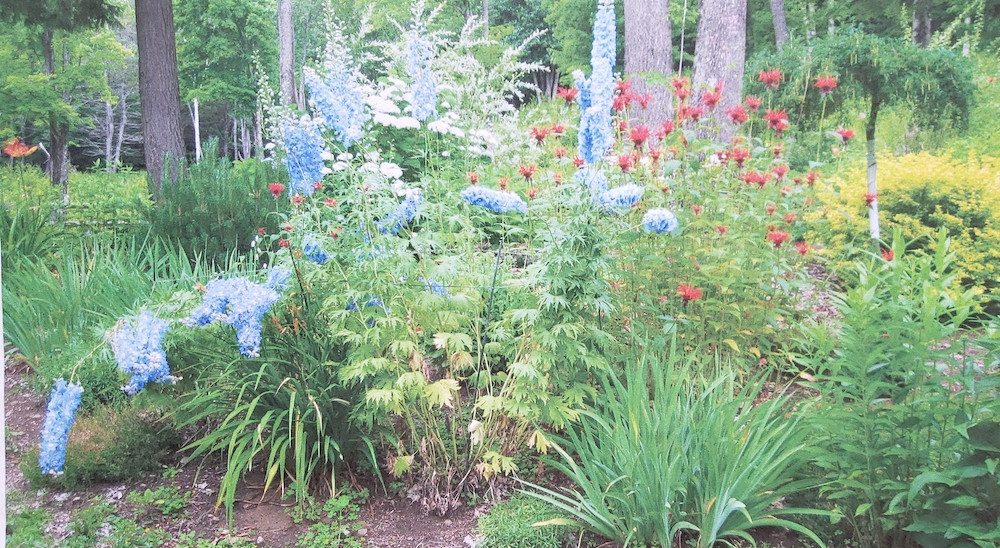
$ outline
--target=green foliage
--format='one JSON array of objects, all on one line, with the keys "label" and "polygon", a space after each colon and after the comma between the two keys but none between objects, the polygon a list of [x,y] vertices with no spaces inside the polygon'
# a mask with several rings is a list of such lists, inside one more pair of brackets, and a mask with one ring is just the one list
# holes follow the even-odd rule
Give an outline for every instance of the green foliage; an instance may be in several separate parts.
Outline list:
[{"label": "green foliage", "polygon": [[348,548],[362,548],[364,539],[359,534],[363,527],[360,518],[360,504],[364,503],[368,496],[367,489],[360,492],[348,491],[329,498],[320,508],[311,497],[304,504],[295,508],[293,518],[296,523],[307,521],[313,522],[305,533],[299,536],[295,546],[299,548],[323,548],[333,546]]},{"label": "green foliage", "polygon": [[853,538],[861,546],[900,546],[909,539],[908,526],[915,516],[895,508],[911,489],[911,483],[926,472],[950,468],[963,447],[962,432],[996,413],[991,379],[980,385],[974,363],[955,357],[956,350],[976,343],[960,339],[959,327],[974,309],[974,293],[954,290],[953,259],[942,231],[931,256],[909,253],[897,229],[893,244],[894,260],[875,258],[857,265],[857,283],[835,299],[842,318],[831,325],[818,325],[804,332],[802,364],[817,374],[815,387],[821,394],[823,407],[812,422],[823,436],[816,462],[828,482],[819,490],[848,525]]},{"label": "green foliage", "polygon": [[516,493],[511,499],[497,502],[478,521],[478,530],[483,539],[482,548],[560,548],[566,535],[563,527],[541,526],[537,524],[560,516],[559,512],[540,500]]},{"label": "green foliage", "polygon": [[139,511],[149,514],[155,513],[168,518],[177,518],[185,511],[190,504],[192,493],[189,491],[183,492],[174,485],[162,485],[154,489],[146,489],[142,492],[132,491],[126,497],[126,502],[139,507]]},{"label": "green foliage", "polygon": [[582,412],[578,426],[567,431],[565,440],[553,446],[562,458],[551,463],[568,478],[573,487],[564,491],[529,484],[531,495],[568,513],[580,526],[623,544],[672,546],[679,534],[693,535],[701,548],[734,538],[750,539],[750,528],[772,525],[790,528],[823,545],[809,530],[781,516],[810,513],[805,509],[772,507],[777,500],[806,486],[805,482],[794,482],[796,470],[806,463],[806,434],[801,411],[791,408],[787,397],[760,398],[763,384],[758,378],[741,389],[735,385],[733,375],[715,366],[715,380],[707,380],[696,372],[707,364],[682,357],[673,345],[662,357],[652,354],[626,365],[623,379],[611,374],[600,376],[602,398],[596,401],[592,410]]},{"label": "green foliage", "polygon": [[[546,0],[543,5],[547,11],[545,21],[550,29],[555,46],[549,49],[552,61],[562,74],[568,74],[577,69],[582,70],[589,75],[591,46],[593,39],[593,23],[598,3],[585,0]],[[624,35],[624,11],[623,2],[617,1],[615,7],[619,37]],[[624,40],[617,40],[618,59],[623,59],[624,51]],[[620,69],[622,63],[615,63]]]},{"label": "green foliage", "polygon": [[27,548],[47,548],[52,544],[46,537],[45,529],[51,519],[51,515],[45,508],[21,508],[15,511],[12,507],[8,505],[7,515],[6,545]]},{"label": "green foliage", "polygon": [[67,456],[64,473],[58,476],[42,476],[37,466],[37,450],[29,453],[22,462],[22,471],[35,484],[55,486],[65,489],[81,489],[98,482],[117,482],[138,480],[151,470],[157,470],[166,456],[175,450],[180,441],[180,435],[170,422],[159,420],[157,411],[128,403],[117,407],[102,406],[85,415],[78,416],[72,427],[67,445]]},{"label": "green foliage", "polygon": [[184,168],[174,184],[165,184],[155,204],[144,209],[143,213],[153,233],[162,239],[177,242],[190,257],[204,257],[207,262],[218,266],[225,262],[232,253],[247,253],[258,234],[257,229],[263,227],[268,233],[275,233],[278,221],[271,213],[288,210],[289,204],[285,195],[275,198],[268,189],[268,184],[280,180],[272,164],[247,159],[236,168],[229,160],[218,156],[217,141],[211,141],[205,148],[203,161]]},{"label": "green foliage", "polygon": [[118,515],[115,508],[97,498],[89,505],[75,511],[72,515],[69,527],[72,534],[68,537],[63,545],[67,548],[89,548],[94,546],[109,545],[136,548],[157,548],[168,542],[169,534],[163,530],[142,528],[135,521]]}]

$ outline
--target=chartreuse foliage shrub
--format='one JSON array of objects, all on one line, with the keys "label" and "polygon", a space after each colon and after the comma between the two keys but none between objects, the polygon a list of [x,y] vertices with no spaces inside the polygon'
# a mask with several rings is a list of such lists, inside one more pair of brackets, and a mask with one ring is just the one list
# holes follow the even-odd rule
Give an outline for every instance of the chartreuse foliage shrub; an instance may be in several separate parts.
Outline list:
[{"label": "chartreuse foliage shrub", "polygon": [[797,470],[808,462],[807,437],[810,431],[803,422],[804,403],[793,404],[786,396],[762,397],[762,376],[741,387],[735,383],[735,373],[722,364],[684,355],[672,344],[666,351],[648,351],[624,367],[624,373],[599,375],[601,397],[590,409],[582,412],[579,422],[551,445],[560,458],[546,459],[570,481],[566,490],[528,484],[529,494],[567,513],[571,519],[551,522],[576,524],[622,544],[638,546],[673,546],[683,536],[696,539],[697,545],[707,547],[737,539],[751,540],[751,528],[782,525],[823,544],[812,532],[796,523],[792,515],[813,513],[810,509],[775,507],[777,501],[808,486],[809,482],[793,482]]},{"label": "chartreuse foliage shrub", "polygon": [[[960,327],[975,309],[975,291],[955,289],[954,256],[943,228],[929,254],[912,253],[897,228],[892,246],[893,260],[875,256],[857,264],[857,282],[834,300],[842,318],[805,329],[801,364],[814,373],[821,403],[811,423],[821,437],[815,444],[821,450],[814,462],[824,477],[819,492],[842,521],[851,539],[862,547],[903,546],[912,540],[934,547],[944,536],[989,546],[996,531],[996,516],[991,507],[977,507],[973,501],[991,492],[996,467],[975,468],[990,459],[991,446],[983,443],[979,433],[993,431],[998,411],[995,342],[989,333],[981,342],[964,339]],[[990,349],[982,365],[964,357],[975,344]],[[966,473],[982,488],[968,492],[968,483],[959,480]],[[953,527],[943,526],[949,518]]]},{"label": "chartreuse foliage shrub", "polygon": [[559,548],[564,545],[565,538],[569,532],[566,527],[540,526],[535,524],[560,517],[559,510],[539,500],[523,494],[516,494],[508,500],[501,501],[491,506],[488,512],[479,519],[477,529],[483,540],[481,545],[485,548]]},{"label": "chartreuse foliage shrub", "polygon": [[[936,243],[938,231],[944,230],[950,241],[949,251],[954,255],[955,280],[963,287],[976,289],[995,299],[1000,275],[1000,251],[995,244],[1000,238],[1000,159],[974,156],[958,160],[944,153],[938,154],[922,152],[895,157],[890,156],[879,158],[879,191],[878,200],[882,222],[887,229],[898,229],[909,244],[904,252],[930,252]],[[861,243],[867,223],[867,206],[865,202],[864,171],[857,169],[846,171],[843,176],[831,181],[820,195],[833,236],[834,250],[841,249],[848,243]],[[989,310],[997,310],[995,303]]]}]

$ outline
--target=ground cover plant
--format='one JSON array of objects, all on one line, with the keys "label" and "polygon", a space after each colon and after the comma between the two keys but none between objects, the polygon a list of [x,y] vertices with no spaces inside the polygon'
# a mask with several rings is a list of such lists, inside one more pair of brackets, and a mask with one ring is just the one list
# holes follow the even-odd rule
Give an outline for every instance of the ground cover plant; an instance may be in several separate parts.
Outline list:
[{"label": "ground cover plant", "polygon": [[[844,159],[865,154],[846,126],[837,74],[796,75],[793,94],[820,111],[811,118],[784,104],[792,75],[765,64],[750,77],[757,89],[724,114],[737,128],[732,142],[713,141],[719,89],[693,89],[686,75],[671,80],[675,117],[652,127],[645,122],[649,98],[612,74],[616,32],[611,1],[599,2],[589,74],[579,72],[555,100],[517,111],[512,104],[526,70],[515,46],[487,66],[481,53],[499,48],[471,25],[454,35],[433,30],[436,13],[417,3],[395,42],[377,42],[330,20],[324,54],[303,69],[309,108],[268,106],[269,156],[233,165],[214,156],[187,167],[158,203],[121,213],[113,202],[105,209],[137,233],[91,227],[98,237],[54,230],[61,204],[4,209],[4,235],[16,235],[4,290],[7,335],[35,372],[35,384],[50,397],[39,450],[26,465],[37,484],[60,487],[131,478],[157,466],[162,454],[180,444],[185,463],[224,462],[212,493],[231,523],[249,473],[265,495],[279,492],[311,526],[298,545],[360,545],[363,497],[346,488],[363,476],[375,490],[399,492],[428,512],[445,516],[470,503],[496,500],[515,487],[548,505],[524,536],[485,517],[480,528],[488,543],[556,546],[570,529],[629,546],[737,545],[774,526],[818,545],[901,546],[961,540],[984,546],[995,540],[995,462],[997,329],[980,293],[989,286],[989,220],[974,206],[992,197],[985,180],[996,161],[984,157],[978,168],[924,154],[884,160],[881,196],[867,196]],[[99,500],[72,517],[73,543],[94,544],[111,532],[151,545],[166,542],[158,530],[137,533],[145,522],[187,513],[191,492],[167,485],[130,495],[131,517],[112,520],[113,507]],[[840,209],[861,217],[880,199],[895,238],[872,242]],[[914,160],[953,171],[946,181],[968,195],[923,182],[907,168]],[[19,511],[18,538],[34,537],[43,514]],[[818,288],[833,302],[832,313],[817,318],[810,298]],[[19,165],[4,176],[39,178]],[[816,273],[835,275],[841,285],[825,285]]]}]

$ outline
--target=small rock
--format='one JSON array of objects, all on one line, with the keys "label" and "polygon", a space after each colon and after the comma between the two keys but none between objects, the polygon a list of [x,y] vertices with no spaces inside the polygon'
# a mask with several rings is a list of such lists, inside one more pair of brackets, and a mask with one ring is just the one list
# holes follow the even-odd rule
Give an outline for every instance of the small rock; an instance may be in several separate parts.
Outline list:
[{"label": "small rock", "polygon": [[443,522],[445,526],[449,526],[450,527],[453,523],[451,519],[447,519]]},{"label": "small rock", "polygon": [[67,493],[58,493],[53,496],[53,500],[56,502],[62,503],[68,501],[71,494]]}]

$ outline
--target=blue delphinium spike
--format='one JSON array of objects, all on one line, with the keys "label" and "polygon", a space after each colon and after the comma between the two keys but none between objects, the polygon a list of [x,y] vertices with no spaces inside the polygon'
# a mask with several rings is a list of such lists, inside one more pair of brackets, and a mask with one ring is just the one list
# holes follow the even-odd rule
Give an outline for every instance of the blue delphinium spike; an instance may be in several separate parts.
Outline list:
[{"label": "blue delphinium spike", "polygon": [[644,215],[642,221],[643,227],[648,231],[659,234],[671,232],[678,228],[679,224],[674,214],[668,210],[661,208],[654,208],[647,211]]},{"label": "blue delphinium spike", "polygon": [[314,184],[323,180],[325,164],[322,155],[324,151],[324,142],[315,121],[304,117],[293,122],[288,122],[282,125],[282,135],[286,152],[285,163],[290,176],[289,195],[300,194],[304,196],[311,196],[315,189]]},{"label": "blue delphinium spike", "polygon": [[265,282],[265,286],[279,292],[284,289],[292,273],[288,269],[282,268],[272,268],[269,273],[267,281]]},{"label": "blue delphinium spike", "polygon": [[595,200],[602,193],[608,190],[609,184],[609,180],[601,170],[585,167],[583,167],[574,174],[573,179],[587,188]]},{"label": "blue delphinium spike", "polygon": [[58,475],[63,473],[66,455],[66,447],[70,428],[75,419],[76,411],[80,403],[83,390],[80,384],[70,384],[60,378],[53,384],[41,433],[41,444],[39,456],[39,465],[43,474],[50,475]]},{"label": "blue delphinium spike", "polygon": [[613,67],[616,63],[617,51],[616,38],[617,34],[616,19],[614,11],[614,0],[600,0],[595,18],[594,29],[594,36],[591,53],[592,65],[596,66],[597,60],[601,59]]},{"label": "blue delphinium spike", "polygon": [[136,319],[134,326],[127,323],[120,324],[112,333],[111,340],[114,355],[120,370],[130,376],[129,383],[121,388],[129,395],[136,395],[148,382],[176,382],[176,377],[171,376],[165,352],[161,345],[169,325],[167,321],[156,318],[148,311],[143,311]]},{"label": "blue delphinium spike", "polygon": [[302,250],[305,257],[314,262],[321,265],[326,263],[329,257],[326,252],[316,240],[308,240],[303,246]]},{"label": "blue delphinium spike", "polygon": [[527,213],[527,204],[517,194],[507,191],[502,191],[490,189],[476,185],[472,185],[461,191],[460,196],[467,202],[472,205],[483,207],[497,213],[506,213],[512,211],[522,213]]},{"label": "blue delphinium spike", "polygon": [[418,25],[410,32],[407,43],[407,57],[406,70],[412,81],[411,87],[412,95],[413,117],[420,121],[437,116],[437,93],[435,76],[431,68],[430,62],[434,55],[433,46],[426,36],[426,30],[422,25]]}]

